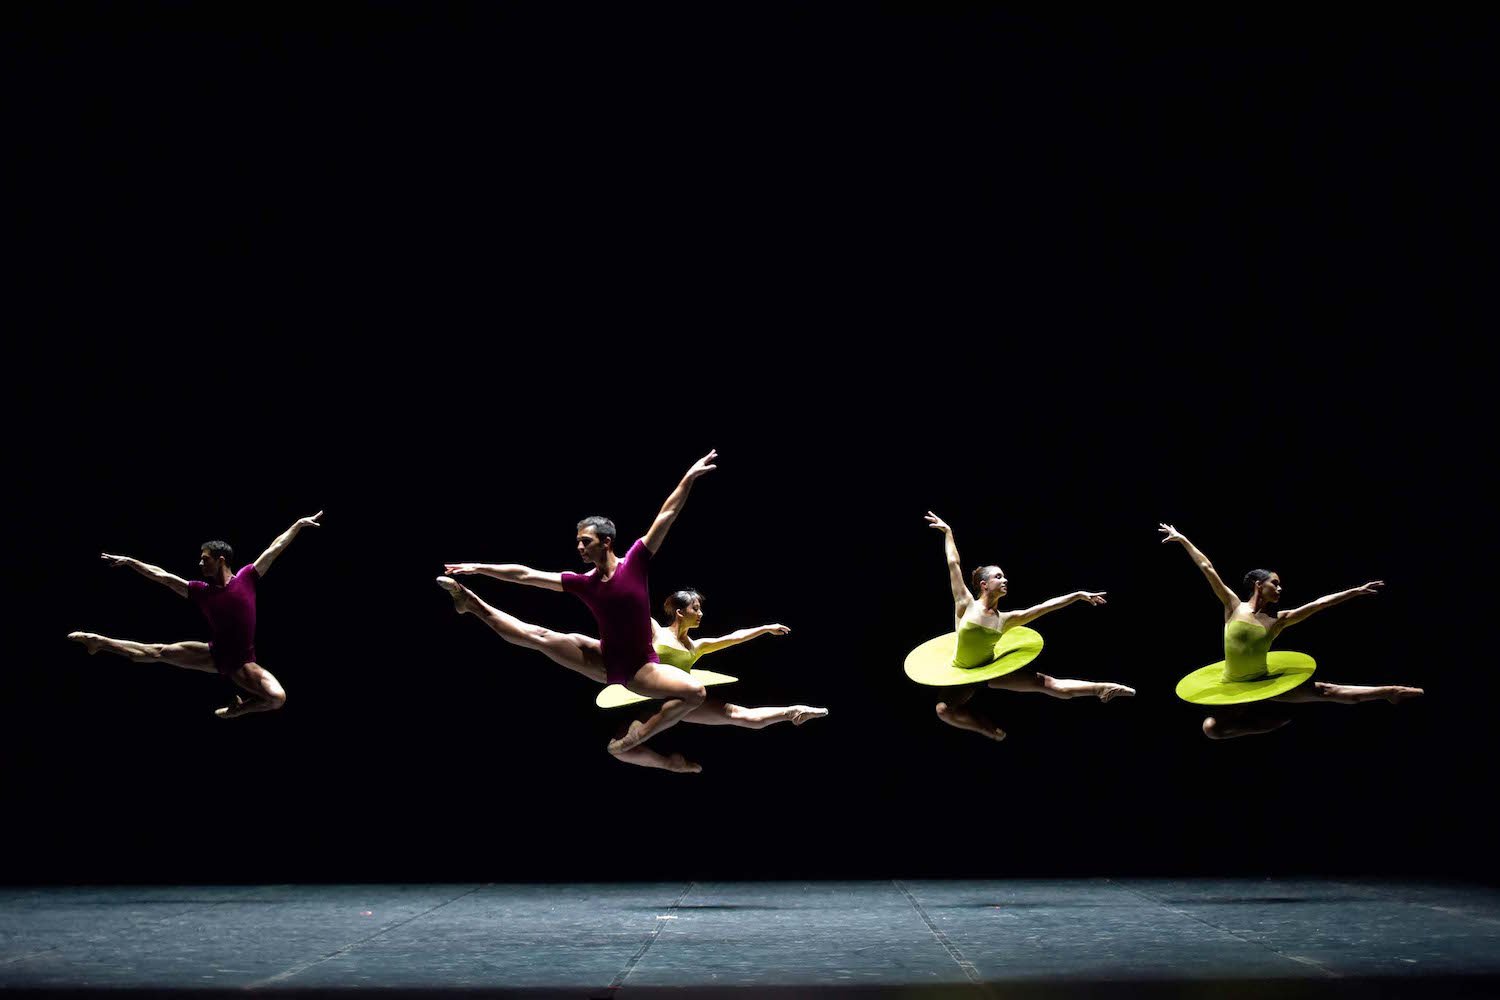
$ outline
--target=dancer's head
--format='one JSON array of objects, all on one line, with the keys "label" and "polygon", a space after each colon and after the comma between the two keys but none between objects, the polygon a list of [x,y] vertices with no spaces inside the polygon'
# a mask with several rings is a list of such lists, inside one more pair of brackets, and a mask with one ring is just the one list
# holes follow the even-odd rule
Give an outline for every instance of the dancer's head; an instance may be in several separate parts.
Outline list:
[{"label": "dancer's head", "polygon": [[983,599],[989,594],[997,600],[1006,594],[1008,587],[1008,582],[1001,568],[996,565],[987,565],[976,568],[971,574],[971,582],[973,591],[978,598]]},{"label": "dancer's head", "polygon": [[702,619],[702,595],[694,589],[684,589],[673,593],[664,600],[663,608],[666,616],[666,626],[674,628],[683,623],[690,630],[700,624]]},{"label": "dancer's head", "polygon": [[218,578],[222,572],[228,570],[233,559],[232,547],[226,542],[221,540],[214,540],[204,543],[200,548],[200,570],[204,578]]},{"label": "dancer's head", "polygon": [[1279,575],[1272,571],[1261,569],[1253,569],[1245,575],[1242,588],[1246,601],[1254,601],[1259,596],[1259,604],[1263,606],[1278,603],[1282,588]]},{"label": "dancer's head", "polygon": [[581,558],[585,561],[597,564],[603,562],[612,550],[616,532],[613,520],[596,515],[582,519],[577,525],[576,548]]}]

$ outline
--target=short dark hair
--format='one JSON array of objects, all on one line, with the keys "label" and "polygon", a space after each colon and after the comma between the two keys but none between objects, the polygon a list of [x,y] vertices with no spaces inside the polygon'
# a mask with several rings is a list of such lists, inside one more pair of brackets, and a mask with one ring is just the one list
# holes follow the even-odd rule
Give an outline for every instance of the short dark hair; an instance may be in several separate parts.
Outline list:
[{"label": "short dark hair", "polygon": [[1246,573],[1241,587],[1245,592],[1245,600],[1250,599],[1254,594],[1259,584],[1267,580],[1273,575],[1272,571],[1261,569],[1253,569]]},{"label": "short dark hair", "polygon": [[694,600],[703,601],[701,593],[691,588],[675,591],[664,600],[663,607],[669,625],[675,620],[675,616],[678,611],[691,605]]},{"label": "short dark hair", "polygon": [[227,542],[220,540],[212,540],[205,543],[200,547],[202,551],[207,551],[212,557],[219,557],[229,562],[233,562],[233,551],[231,546]]},{"label": "short dark hair", "polygon": [[603,516],[595,515],[584,518],[577,523],[576,531],[582,531],[585,527],[593,528],[596,534],[602,539],[614,540],[616,536],[616,527],[613,521]]}]

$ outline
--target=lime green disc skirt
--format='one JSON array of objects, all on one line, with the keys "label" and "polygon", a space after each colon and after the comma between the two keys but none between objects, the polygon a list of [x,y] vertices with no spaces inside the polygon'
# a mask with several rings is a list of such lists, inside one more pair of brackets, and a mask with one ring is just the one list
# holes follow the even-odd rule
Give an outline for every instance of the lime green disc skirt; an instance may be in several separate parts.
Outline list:
[{"label": "lime green disc skirt", "polygon": [[1023,626],[1006,630],[995,643],[995,659],[988,663],[970,668],[959,668],[951,665],[958,633],[951,632],[926,641],[907,654],[904,669],[908,677],[917,683],[933,686],[952,686],[982,682],[1010,673],[1032,662],[1042,651],[1043,639],[1035,630]]},{"label": "lime green disc skirt", "polygon": [[1177,683],[1176,692],[1179,698],[1190,703],[1206,705],[1224,705],[1245,703],[1268,699],[1287,692],[1307,681],[1314,673],[1316,661],[1309,655],[1292,651],[1272,651],[1267,654],[1268,677],[1246,681],[1227,681],[1223,679],[1224,661],[1206,666],[1192,672]]},{"label": "lime green disc skirt", "polygon": [[[596,697],[596,706],[603,708],[612,708],[652,700],[631,691],[623,685],[612,684],[605,687]],[[690,676],[706,686],[734,683],[739,678],[702,669],[695,669],[690,672]]]}]

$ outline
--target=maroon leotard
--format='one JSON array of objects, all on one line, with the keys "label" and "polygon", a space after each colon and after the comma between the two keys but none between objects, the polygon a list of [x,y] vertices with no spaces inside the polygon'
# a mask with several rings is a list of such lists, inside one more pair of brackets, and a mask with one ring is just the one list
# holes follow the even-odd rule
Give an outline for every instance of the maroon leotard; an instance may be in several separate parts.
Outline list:
[{"label": "maroon leotard", "polygon": [[254,641],[256,613],[256,591],[260,576],[253,563],[244,566],[224,585],[202,581],[190,581],[188,597],[197,606],[209,623],[211,636],[210,653],[216,668],[221,674],[231,674],[245,663],[255,661]]},{"label": "maroon leotard", "polygon": [[609,683],[624,684],[645,664],[659,662],[653,643],[648,581],[651,552],[639,538],[620,559],[613,577],[603,583],[597,579],[597,569],[584,574],[565,572],[561,574],[562,589],[577,596],[591,609],[599,628],[601,650]]}]

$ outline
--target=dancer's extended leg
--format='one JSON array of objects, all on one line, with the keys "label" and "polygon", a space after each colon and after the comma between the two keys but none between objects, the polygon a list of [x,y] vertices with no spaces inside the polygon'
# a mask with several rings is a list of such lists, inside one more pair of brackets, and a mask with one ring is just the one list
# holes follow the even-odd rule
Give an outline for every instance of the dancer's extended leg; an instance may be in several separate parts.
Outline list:
[{"label": "dancer's extended leg", "polygon": [[988,681],[988,687],[1021,692],[1041,693],[1055,698],[1068,699],[1079,697],[1096,697],[1102,702],[1107,702],[1118,696],[1130,697],[1135,695],[1135,689],[1120,684],[1056,678],[1027,669],[1023,669]]},{"label": "dancer's extended leg", "polygon": [[1295,703],[1326,703],[1349,704],[1380,700],[1385,700],[1394,704],[1420,696],[1424,693],[1422,688],[1403,686],[1365,686],[1343,685],[1321,682],[1304,684],[1271,700]]},{"label": "dancer's extended leg", "polygon": [[961,687],[955,695],[945,702],[938,702],[935,707],[936,713],[943,722],[960,729],[977,733],[990,739],[998,741],[1006,739],[1006,734],[987,717],[968,704],[979,689],[977,685]]},{"label": "dancer's extended leg", "polygon": [[91,633],[75,632],[69,634],[68,638],[83,644],[90,654],[102,651],[125,657],[136,662],[161,662],[182,668],[206,672],[216,672],[208,644],[196,641],[188,641],[169,643],[147,643],[111,638]]},{"label": "dancer's extended leg", "polygon": [[705,725],[727,725],[753,729],[761,729],[777,723],[791,721],[795,726],[809,720],[828,715],[828,709],[801,705],[774,707],[747,708],[710,697],[705,699],[702,705],[688,714],[683,721]]},{"label": "dancer's extended leg", "polygon": [[617,754],[635,747],[675,724],[702,705],[706,697],[706,688],[689,674],[675,667],[648,662],[624,685],[628,690],[645,697],[664,701],[662,707],[648,720],[632,722],[626,734],[622,737],[611,741],[608,747],[610,753]]},{"label": "dancer's extended leg", "polygon": [[597,640],[580,634],[560,633],[522,621],[487,604],[468,589],[450,577],[438,577],[437,582],[453,598],[455,609],[461,614],[473,614],[509,643],[541,652],[554,662],[589,678],[602,685],[608,683],[605,669]]}]

